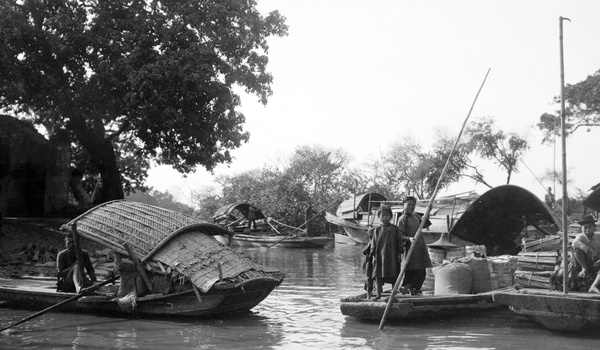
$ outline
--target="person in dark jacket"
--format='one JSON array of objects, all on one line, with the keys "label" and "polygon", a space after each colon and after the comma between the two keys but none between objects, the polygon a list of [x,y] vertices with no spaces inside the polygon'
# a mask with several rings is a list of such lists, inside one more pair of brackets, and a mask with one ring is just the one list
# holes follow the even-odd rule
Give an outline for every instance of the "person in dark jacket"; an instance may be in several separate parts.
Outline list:
[{"label": "person in dark jacket", "polygon": [[371,256],[372,262],[372,272],[371,277],[375,279],[376,283],[376,300],[380,298],[384,283],[394,284],[400,272],[402,257],[404,251],[402,234],[398,226],[390,223],[392,216],[392,212],[390,207],[386,205],[381,205],[378,214],[381,223],[379,227],[371,229],[368,233],[368,237],[370,237],[370,251],[367,259]]},{"label": "person in dark jacket", "polygon": [[[403,215],[398,220],[398,226],[403,236],[411,239],[411,244],[415,246],[411,255],[407,263],[407,266],[403,282],[403,286],[409,291],[411,295],[417,294],[421,294],[421,288],[426,277],[426,269],[432,266],[427,247],[424,239],[422,235],[415,241],[415,237],[421,222],[421,216],[414,212],[416,205],[416,198],[412,196],[408,196],[403,199],[404,209]],[[424,228],[430,227],[430,223],[428,221],[424,224]]]}]

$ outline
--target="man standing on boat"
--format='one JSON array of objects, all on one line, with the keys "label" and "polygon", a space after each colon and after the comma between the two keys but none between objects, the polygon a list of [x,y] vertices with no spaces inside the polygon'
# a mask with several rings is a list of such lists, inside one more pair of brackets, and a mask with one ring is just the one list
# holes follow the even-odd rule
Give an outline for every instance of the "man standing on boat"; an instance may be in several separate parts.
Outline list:
[{"label": "man standing on boat", "polygon": [[[66,249],[60,252],[57,256],[57,276],[58,280],[57,285],[57,291],[68,292],[79,292],[79,289],[87,287],[91,285],[85,276],[83,280],[84,285],[80,285],[81,278],[77,262],[77,258],[73,235],[69,234],[65,238]],[[92,282],[97,282],[97,280],[91,260],[87,251],[81,249],[81,256],[86,271],[89,277]]]},{"label": "man standing on boat", "polygon": [[555,201],[555,197],[550,186],[547,188],[547,192],[545,195],[545,202],[548,207],[553,210],[554,210]]},{"label": "man standing on boat", "polygon": [[[421,222],[421,216],[414,212],[416,205],[416,198],[412,196],[406,196],[403,201],[404,207],[404,213],[399,219],[397,224],[404,237],[410,237],[411,243],[414,247],[408,263],[404,278],[403,285],[412,295],[417,294],[422,294],[421,288],[426,277],[426,269],[432,266],[428,250],[422,234],[416,242],[414,238],[417,232]],[[426,222],[424,228],[430,227],[430,223]]]},{"label": "man standing on boat", "polygon": [[597,274],[600,267],[600,236],[595,234],[596,220],[591,214],[586,214],[578,221],[581,226],[582,233],[577,235],[573,242],[573,252],[575,267],[575,272],[578,275],[573,276],[575,280],[573,290],[581,290],[583,287],[591,292],[600,293],[600,275]]},{"label": "man standing on boat", "polygon": [[252,205],[250,205],[248,211],[247,221],[248,220],[247,226],[248,230],[253,229],[251,228],[257,229],[256,220],[256,211],[257,209]]},{"label": "man standing on boat", "polygon": [[305,209],[305,215],[306,233],[307,237],[312,237],[315,235],[314,232],[314,227],[313,218],[315,214],[319,214],[312,208],[312,205],[309,201]]}]

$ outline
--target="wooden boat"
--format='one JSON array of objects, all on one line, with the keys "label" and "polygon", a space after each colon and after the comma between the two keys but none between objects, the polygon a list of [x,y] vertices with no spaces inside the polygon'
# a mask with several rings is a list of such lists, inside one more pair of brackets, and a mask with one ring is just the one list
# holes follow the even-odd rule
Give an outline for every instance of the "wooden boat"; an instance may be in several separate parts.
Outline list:
[{"label": "wooden boat", "polygon": [[256,223],[256,227],[248,225],[248,215],[250,211],[251,204],[246,202],[239,202],[226,205],[218,209],[213,217],[214,223],[226,229],[227,235],[214,236],[218,241],[226,245],[242,247],[268,247],[291,248],[321,248],[328,244],[333,242],[333,237],[318,236],[308,237],[305,230],[282,224],[271,218],[267,218],[258,208],[254,209]]},{"label": "wooden boat", "polygon": [[[419,319],[432,318],[442,316],[463,316],[473,312],[487,311],[507,308],[494,302],[492,296],[492,292],[476,294],[436,295],[396,295],[387,316],[387,320],[400,321],[407,321],[413,319]],[[354,317],[366,320],[380,321],[383,315],[390,295],[390,291],[382,293],[382,299],[377,301],[373,301],[366,298],[366,292],[355,296],[342,298],[340,302],[340,308],[343,315]]]},{"label": "wooden boat", "polygon": [[[335,215],[326,212],[325,220],[342,228],[348,236],[356,242],[362,244],[367,244],[367,233],[370,228],[375,227],[380,223],[377,215],[377,211],[381,204],[389,204],[393,214],[392,222],[397,223],[404,210],[402,202],[388,201],[382,195],[375,193],[368,193],[343,201],[338,208]],[[480,196],[473,192],[467,192],[459,194],[436,199],[432,205],[429,220],[432,224],[423,230],[426,242],[432,242],[438,239],[441,233],[447,232],[460,217],[472,202]],[[429,200],[418,200],[415,211],[421,215],[425,212]]]},{"label": "wooden boat", "polygon": [[[123,256],[120,282],[113,286],[104,286],[92,294],[61,306],[62,311],[105,312],[124,314],[172,316],[205,316],[246,311],[251,309],[267,297],[283,280],[284,274],[277,270],[258,265],[242,254],[217,242],[213,236],[223,234],[225,230],[220,226],[196,220],[192,218],[169,210],[140,203],[120,200],[105,203],[94,208],[61,227],[65,230],[74,230],[75,224],[78,235],[96,242]],[[56,291],[56,279],[0,279],[0,300],[12,306],[22,308],[45,308],[78,295]],[[136,285],[136,280],[143,281],[145,288],[138,287],[128,290],[127,286]]]},{"label": "wooden boat", "polygon": [[581,292],[570,292],[566,295],[561,291],[555,291],[533,288],[526,288],[514,289],[510,290],[493,292],[493,298],[496,303],[509,306],[512,311],[518,314],[527,316],[532,320],[548,329],[556,331],[573,331],[598,330],[600,326],[600,294]]},{"label": "wooden boat", "polygon": [[[518,253],[523,232],[531,225],[540,226],[536,223],[555,220],[548,208],[534,194],[523,188],[512,185],[504,185],[489,190],[470,203],[448,234],[453,235],[452,245],[485,245],[487,256],[492,255],[514,254]],[[506,308],[503,304],[494,302],[493,291],[483,293],[475,294],[405,296],[397,295],[388,314],[389,319],[399,320],[425,317],[442,314],[451,315],[461,315],[473,311]],[[340,309],[344,315],[367,319],[380,320],[383,315],[387,302],[374,302],[366,299],[366,292],[355,296],[341,298]],[[510,291],[512,287],[498,291]],[[432,238],[424,235],[426,241]],[[436,245],[433,241],[429,246]],[[381,297],[385,300],[388,295]]]},{"label": "wooden boat", "polygon": [[[563,291],[552,291],[544,289],[525,288],[508,292],[497,293],[493,296],[496,302],[507,305],[517,314],[525,315],[535,322],[553,331],[584,331],[591,330],[595,333],[600,327],[600,295],[594,293],[569,291],[568,274],[563,274]],[[567,182],[565,108],[563,95],[564,89],[564,79],[562,47],[562,22],[566,19],[560,16],[561,82],[561,110],[562,168],[562,208],[567,208]],[[567,272],[569,264],[569,250],[568,246],[569,234],[569,227],[567,211],[562,210],[561,233],[563,238],[562,257],[563,270]],[[593,192],[583,201],[583,205],[596,211],[600,210],[600,192],[596,184]]]},{"label": "wooden boat", "polygon": [[349,220],[345,220],[338,217],[330,213],[326,212],[325,215],[325,219],[329,222],[338,226],[343,229],[346,234],[347,238],[357,244],[366,244],[368,240],[367,238],[367,234],[369,226],[354,222]]}]

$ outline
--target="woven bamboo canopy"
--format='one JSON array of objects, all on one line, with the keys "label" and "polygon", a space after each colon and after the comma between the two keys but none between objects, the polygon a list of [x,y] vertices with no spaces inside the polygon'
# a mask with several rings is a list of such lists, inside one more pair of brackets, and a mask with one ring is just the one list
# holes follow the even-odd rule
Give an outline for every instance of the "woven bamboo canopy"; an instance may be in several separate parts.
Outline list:
[{"label": "woven bamboo canopy", "polygon": [[188,278],[203,292],[208,291],[219,279],[220,269],[222,278],[232,278],[244,273],[265,276],[278,271],[259,266],[243,255],[217,242],[212,236],[229,234],[228,230],[220,226],[206,222],[166,209],[141,203],[123,200],[116,200],[99,205],[62,226],[63,230],[71,230],[73,225],[77,223],[77,232],[82,236],[124,255],[129,255],[122,244],[127,243],[137,258],[143,262],[156,261],[171,267]]}]

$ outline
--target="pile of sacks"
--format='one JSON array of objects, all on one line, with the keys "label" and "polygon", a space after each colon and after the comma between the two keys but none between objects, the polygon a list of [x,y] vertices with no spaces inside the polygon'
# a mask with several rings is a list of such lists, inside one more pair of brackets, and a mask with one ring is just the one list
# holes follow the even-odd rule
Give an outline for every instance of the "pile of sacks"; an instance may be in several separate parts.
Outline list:
[{"label": "pile of sacks", "polygon": [[473,294],[485,292],[513,285],[513,276],[517,268],[517,257],[508,255],[489,257],[485,257],[485,246],[467,246],[462,248],[463,255],[455,248],[449,249],[453,251],[448,260],[448,250],[444,258],[440,260],[440,249],[429,249],[433,267],[427,270],[427,276],[422,288],[424,294],[446,295],[457,294]]}]

